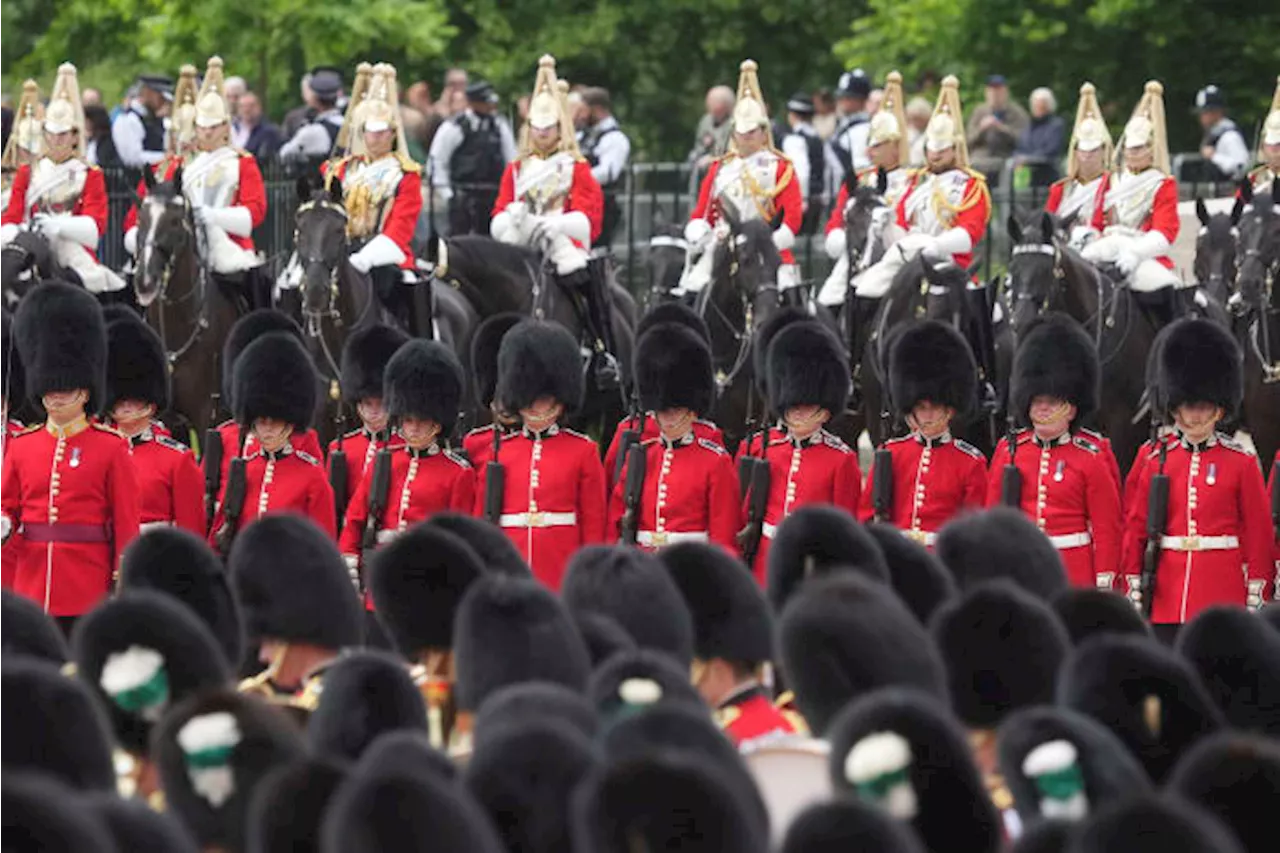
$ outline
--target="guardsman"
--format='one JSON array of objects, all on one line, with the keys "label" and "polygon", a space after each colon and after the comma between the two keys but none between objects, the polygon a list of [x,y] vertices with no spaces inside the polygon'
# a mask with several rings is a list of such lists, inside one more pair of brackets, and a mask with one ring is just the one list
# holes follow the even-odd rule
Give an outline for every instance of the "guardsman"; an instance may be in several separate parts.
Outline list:
[{"label": "guardsman", "polygon": [[85,124],[75,66],[65,62],[60,66],[43,122],[43,157],[17,167],[6,208],[0,218],[0,245],[8,245],[22,225],[39,231],[49,243],[57,264],[74,273],[90,293],[99,294],[124,290],[125,281],[97,261],[96,250],[107,223],[107,195],[102,170],[84,160]]},{"label": "guardsman", "polygon": [[[8,447],[9,439],[27,429],[13,414],[26,405],[24,368],[14,342],[12,331],[12,318],[8,311],[0,311],[3,331],[0,337],[0,353],[3,353],[4,365],[0,372],[0,403],[3,420],[3,431],[0,435],[0,461]],[[20,537],[8,537],[0,547],[0,588],[13,590],[21,541]]]},{"label": "guardsman", "polygon": [[484,489],[478,489],[475,511],[503,529],[532,569],[534,576],[553,591],[559,591],[569,557],[581,546],[605,541],[606,498],[604,474],[597,444],[588,437],[560,425],[560,419],[581,405],[585,387],[579,345],[564,327],[547,322],[528,320],[512,328],[503,338],[498,361],[497,404],[520,417],[521,428],[505,439],[491,461],[500,463],[503,471],[501,497],[487,494],[495,485],[488,477]]},{"label": "guardsman", "polygon": [[141,531],[157,526],[179,526],[201,536],[205,536],[204,477],[189,448],[172,438],[158,423],[155,416],[169,407],[169,372],[163,345],[156,333],[131,309],[113,306],[107,312],[107,386],[103,409],[110,423],[129,439],[139,493]]},{"label": "guardsman", "polygon": [[[850,285],[848,248],[846,228],[846,209],[849,205],[851,184],[859,188],[878,188],[882,171],[884,176],[882,219],[872,222],[882,246],[887,249],[901,233],[894,222],[894,211],[910,180],[909,153],[901,73],[894,71],[887,75],[882,106],[870,120],[866,148],[873,165],[856,173],[853,181],[843,183],[825,228],[825,252],[836,263],[818,295],[818,303],[829,306],[843,305]],[[858,246],[860,264],[869,265],[873,258],[861,254],[865,247]],[[873,235],[868,234],[868,246]]]},{"label": "guardsman", "polygon": [[386,416],[397,431],[397,438],[366,470],[356,489],[340,540],[340,549],[352,573],[359,571],[369,549],[389,541],[440,511],[471,513],[475,503],[475,475],[470,463],[447,447],[447,438],[454,428],[465,382],[461,365],[449,349],[439,342],[416,339],[404,344],[388,362],[385,373]]},{"label": "guardsman", "polygon": [[763,593],[740,562],[719,549],[696,543],[676,544],[659,555],[681,593],[694,621],[694,655],[692,683],[713,710],[716,722],[739,749],[760,738],[804,732],[796,715],[788,715],[776,708],[761,680],[763,670],[773,657],[773,617]]},{"label": "guardsman", "polygon": [[865,522],[874,518],[891,523],[916,542],[931,549],[942,526],[964,510],[982,508],[986,494],[986,459],[978,449],[951,433],[953,422],[964,423],[971,415],[977,403],[977,365],[965,338],[952,326],[938,321],[925,321],[905,328],[894,336],[889,346],[890,397],[897,413],[911,427],[908,435],[886,441],[881,449],[891,454],[892,483],[887,494],[878,495],[883,506],[877,506],[877,468],[873,468],[862,493],[858,517]]},{"label": "guardsman", "polygon": [[771,404],[768,397],[768,375],[767,358],[769,347],[777,333],[792,323],[812,319],[806,311],[798,307],[785,305],[780,307],[761,322],[754,332],[751,353],[753,377],[752,391],[759,400],[761,409],[760,428],[748,432],[735,451],[735,463],[741,466],[743,458],[749,456],[761,456],[771,441],[785,437],[786,431],[780,422],[780,415]]},{"label": "guardsman", "polygon": [[1277,77],[1277,83],[1270,109],[1264,122],[1259,141],[1258,156],[1259,165],[1249,173],[1248,178],[1255,195],[1272,191],[1272,187],[1280,172],[1280,76]]},{"label": "guardsman", "polygon": [[1046,211],[1062,219],[1073,217],[1070,244],[1079,249],[1101,234],[1106,225],[1104,202],[1112,180],[1108,167],[1112,157],[1112,142],[1098,104],[1094,84],[1087,82],[1080,87],[1080,100],[1069,146],[1066,175],[1051,185],[1045,207]]},{"label": "guardsman", "polygon": [[235,362],[233,379],[235,419],[242,435],[252,434],[256,440],[255,449],[240,452],[244,463],[238,474],[234,459],[222,481],[209,537],[211,543],[225,558],[238,532],[265,515],[288,513],[306,516],[332,538],[336,539],[335,505],[333,494],[320,460],[293,444],[293,434],[307,431],[316,404],[316,373],[309,355],[290,334],[273,331],[250,344]]},{"label": "guardsman", "polygon": [[785,292],[801,283],[792,249],[803,218],[803,194],[792,163],[775,147],[764,97],[757,78],[757,62],[746,59],[741,65],[737,97],[732,116],[733,132],[728,152],[712,164],[701,184],[698,200],[685,227],[685,237],[690,245],[691,262],[680,283],[680,292],[698,293],[711,281],[716,247],[728,239],[729,225],[722,211],[728,206],[739,221],[762,220],[776,224],[772,238],[783,259],[777,274],[778,289]]},{"label": "guardsman", "polygon": [[494,396],[497,380],[497,361],[502,339],[506,332],[525,318],[509,311],[485,319],[473,334],[471,344],[472,386],[478,407],[490,411],[492,423],[471,429],[461,440],[465,456],[477,471],[483,471],[492,454],[495,440],[494,430],[500,430],[499,440],[510,431],[515,422],[511,416],[495,405]]},{"label": "guardsman", "polygon": [[[1171,327],[1152,356],[1159,358],[1160,399],[1178,429],[1179,439],[1150,454],[1127,514],[1123,562],[1128,594],[1137,604],[1150,594],[1151,621],[1158,635],[1168,638],[1205,608],[1217,604],[1246,605],[1255,610],[1274,596],[1273,531],[1261,471],[1256,457],[1215,429],[1220,421],[1235,414],[1242,398],[1243,374],[1241,350],[1229,333],[1206,320],[1186,319]],[[1159,542],[1148,543],[1148,503],[1154,475],[1168,476],[1168,506]],[[1143,589],[1142,579],[1145,551],[1159,545],[1153,592]]]},{"label": "guardsman", "polygon": [[988,507],[1001,504],[1006,464],[1015,466],[1019,472],[1019,508],[1035,522],[1057,548],[1072,586],[1112,589],[1119,567],[1122,538],[1122,517],[1119,488],[1103,448],[1085,436],[1073,433],[1074,423],[1089,418],[1098,406],[1100,371],[1096,350],[1082,327],[1067,315],[1051,314],[1024,332],[1014,361],[1009,408],[1020,421],[1031,425],[1001,440],[993,455],[986,496]]},{"label": "guardsman", "polygon": [[121,553],[138,532],[139,506],[137,479],[125,436],[90,419],[105,399],[106,333],[99,304],[82,288],[60,283],[45,283],[23,298],[14,321],[14,338],[26,375],[27,394],[47,412],[47,420],[8,440],[4,455],[0,524],[2,538],[19,537],[13,588],[56,617],[64,629],[108,595]]},{"label": "guardsman", "polygon": [[856,515],[860,497],[861,475],[856,451],[824,428],[831,418],[844,410],[849,394],[849,364],[839,340],[816,321],[800,321],[785,326],[774,338],[768,353],[768,397],[779,416],[786,436],[772,440],[763,454],[769,467],[770,483],[762,527],[763,538],[752,569],[759,583],[764,586],[769,544],[781,523],[796,509],[812,503],[832,504]]},{"label": "guardsman", "polygon": [[344,345],[340,361],[341,390],[343,402],[354,408],[360,420],[361,426],[330,442],[328,449],[330,455],[341,449],[345,459],[346,494],[337,496],[344,508],[348,506],[363,477],[371,468],[377,452],[387,446],[394,439],[383,399],[383,378],[387,363],[395,353],[410,338],[401,329],[382,324],[374,324],[352,332]]},{"label": "guardsman", "polygon": [[[607,537],[653,551],[678,542],[712,542],[734,553],[741,520],[737,479],[732,458],[721,445],[698,437],[693,429],[699,413],[709,410],[713,400],[714,382],[710,349],[696,333],[681,323],[665,323],[650,327],[637,342],[633,369],[642,408],[658,424],[659,436],[641,441],[639,453],[628,455],[610,495]],[[643,467],[637,478],[630,476],[629,467],[635,461]]]},{"label": "guardsman", "polygon": [[40,100],[38,83],[34,80],[29,79],[24,82],[21,99],[14,113],[14,122],[0,162],[0,210],[7,209],[14,179],[20,166],[29,165],[37,160],[43,150],[43,119],[44,107]]},{"label": "guardsman", "polygon": [[[632,337],[637,341],[651,328],[660,324],[674,323],[682,324],[692,331],[710,347],[709,333],[706,324],[698,314],[682,302],[663,302],[651,307],[637,324]],[[611,490],[617,475],[624,434],[631,430],[633,438],[638,433],[640,440],[645,441],[658,438],[660,430],[653,412],[646,412],[642,419],[633,413],[620,421],[614,431],[604,462],[607,481]],[[725,443],[723,432],[713,421],[696,415],[691,426],[696,439],[709,441],[723,447]]]},{"label": "guardsman", "polygon": [[1105,227],[1102,236],[1085,247],[1081,255],[1092,263],[1112,263],[1125,278],[1130,289],[1139,294],[1160,294],[1164,299],[1152,298],[1157,307],[1162,304],[1163,325],[1179,315],[1181,306],[1177,291],[1182,287],[1169,254],[1179,230],[1177,183],[1171,175],[1161,83],[1150,81],[1124,130],[1122,138],[1123,166],[1112,178],[1104,200]]}]

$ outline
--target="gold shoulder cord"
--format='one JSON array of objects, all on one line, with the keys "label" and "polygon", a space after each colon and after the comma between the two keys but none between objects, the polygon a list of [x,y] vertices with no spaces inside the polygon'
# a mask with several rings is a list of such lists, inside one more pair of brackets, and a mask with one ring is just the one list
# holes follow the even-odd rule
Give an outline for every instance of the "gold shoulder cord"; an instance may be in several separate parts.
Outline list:
[{"label": "gold shoulder cord", "polygon": [[969,210],[985,200],[987,204],[987,210],[986,221],[990,220],[990,194],[984,177],[970,170],[964,170],[974,179],[973,184],[966,192],[959,204],[954,205],[950,203],[941,187],[936,184],[933,188],[931,202],[934,211],[939,220],[949,226],[954,222],[958,215]]},{"label": "gold shoulder cord", "polygon": [[[794,175],[794,166],[786,160],[786,167],[782,177],[771,191],[764,190],[751,174],[750,169],[744,166],[742,173],[742,180],[761,218],[767,221],[771,220],[776,212],[776,206],[773,200],[788,186]],[[761,198],[765,200],[762,205]]]}]

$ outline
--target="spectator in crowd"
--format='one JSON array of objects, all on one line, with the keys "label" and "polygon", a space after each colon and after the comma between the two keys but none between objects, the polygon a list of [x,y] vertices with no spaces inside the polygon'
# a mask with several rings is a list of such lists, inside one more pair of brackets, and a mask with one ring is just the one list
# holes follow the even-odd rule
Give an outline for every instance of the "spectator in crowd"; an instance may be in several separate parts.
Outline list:
[{"label": "spectator in crowd", "polygon": [[972,167],[985,174],[990,186],[996,186],[1005,161],[1013,154],[1018,139],[1030,122],[1027,112],[1018,104],[1010,100],[1007,83],[1003,75],[991,75],[987,80],[984,103],[978,106],[970,115],[967,127],[967,140]]},{"label": "spectator in crowd", "polygon": [[315,98],[310,86],[312,74],[308,71],[300,78],[300,96],[302,103],[298,106],[291,109],[285,114],[281,127],[282,136],[286,139],[291,139],[303,125],[307,124],[310,119],[315,113]]},{"label": "spectator in crowd", "polygon": [[432,96],[430,84],[424,81],[417,81],[407,88],[405,95],[405,103],[422,115],[424,121],[419,133],[419,141],[424,150],[429,150],[435,135],[442,122],[441,117],[437,114]]},{"label": "spectator in crowd", "polygon": [[1227,106],[1225,96],[1219,87],[1211,84],[1203,88],[1197,93],[1195,103],[1203,133],[1200,152],[1205,161],[1200,179],[1213,182],[1236,181],[1243,177],[1250,163],[1250,152],[1240,129],[1226,114]]},{"label": "spectator in crowd", "polygon": [[95,106],[103,106],[103,100],[101,90],[91,87],[87,87],[82,90],[81,95],[81,101],[82,107],[86,109]]},{"label": "spectator in crowd", "polygon": [[695,133],[695,140],[687,160],[694,164],[696,170],[706,169],[712,161],[726,153],[732,129],[731,115],[735,100],[735,93],[729,86],[719,85],[708,90],[705,101],[705,113],[699,120]]},{"label": "spectator in crowd", "polygon": [[582,90],[570,90],[567,96],[567,101],[569,108],[571,120],[574,126],[576,138],[580,145],[584,139],[589,120],[589,110],[583,99]]},{"label": "spectator in crowd", "polygon": [[882,105],[884,97],[884,90],[881,88],[874,88],[870,93],[867,100],[866,110],[870,117],[878,113]]},{"label": "spectator in crowd", "polygon": [[871,81],[864,71],[859,68],[843,73],[839,80],[836,93],[839,121],[834,135],[833,146],[834,152],[841,166],[842,173],[847,174],[850,169],[859,170],[866,168],[871,164],[866,150],[870,116],[868,102],[872,89]]},{"label": "spectator in crowd", "polygon": [[623,188],[631,150],[630,140],[612,114],[611,99],[608,90],[602,87],[590,87],[583,90],[581,98],[586,112],[586,127],[581,151],[592,167],[592,174],[603,189],[604,205],[601,232],[592,246],[609,246],[621,217],[621,207],[617,196]]},{"label": "spectator in crowd", "polygon": [[1030,122],[1018,139],[1014,153],[1020,165],[1030,166],[1031,184],[1035,186],[1048,186],[1060,177],[1059,162],[1064,152],[1066,133],[1064,120],[1056,114],[1056,100],[1051,90],[1043,86],[1034,90],[1029,98]]},{"label": "spectator in crowd", "polygon": [[925,136],[925,130],[931,117],[933,107],[927,99],[917,95],[909,101],[905,108],[905,115],[908,126],[908,140],[910,151],[909,166],[914,167],[922,167],[926,161],[924,150]]},{"label": "spectator in crowd", "polygon": [[264,118],[261,102],[257,94],[251,91],[246,91],[238,98],[236,119],[233,121],[232,134],[233,145],[248,152],[260,161],[267,161],[273,159],[279,150],[283,141],[280,129],[274,124]]},{"label": "spectator in crowd", "polygon": [[171,78],[158,75],[143,75],[137,79],[137,95],[115,119],[112,126],[112,135],[116,151],[123,165],[130,168],[140,168],[157,163],[164,158],[166,149],[164,115],[168,102],[173,97],[173,82]]},{"label": "spectator in crowd", "polygon": [[248,91],[248,86],[244,78],[240,76],[232,76],[225,79],[223,89],[223,93],[231,115],[236,117],[239,113],[238,106],[239,98]]},{"label": "spectator in crowd", "polygon": [[466,106],[465,93],[469,78],[465,69],[459,68],[450,68],[445,74],[443,90],[435,105],[437,113],[442,120],[450,118],[465,110]]},{"label": "spectator in crowd", "polygon": [[428,159],[428,148],[424,146],[422,140],[426,134],[427,118],[415,108],[402,103],[400,112],[406,138],[406,144],[408,156],[417,163],[426,164]]},{"label": "spectator in crowd", "polygon": [[526,94],[520,96],[516,102],[516,106],[517,124],[522,126],[527,119],[531,101],[531,97]]},{"label": "spectator in crowd", "polygon": [[429,173],[438,198],[448,206],[449,234],[488,234],[490,219],[506,164],[517,156],[515,142],[510,125],[497,111],[498,97],[491,84],[477,80],[464,90],[467,101],[467,109],[440,125],[430,148]]},{"label": "spectator in crowd", "polygon": [[813,93],[813,99],[815,110],[813,124],[819,135],[824,141],[829,141],[834,135],[838,119],[834,97],[830,89],[821,88]]},{"label": "spectator in crowd", "polygon": [[307,120],[280,149],[280,157],[282,161],[299,163],[312,162],[317,165],[331,154],[343,121],[343,114],[338,105],[342,92],[343,82],[340,72],[331,67],[318,67],[312,71],[308,85],[311,96]]},{"label": "spectator in crowd", "polygon": [[101,104],[84,107],[86,130],[85,158],[91,164],[107,169],[120,167],[122,164],[116,150],[112,137],[112,124],[109,114]]}]

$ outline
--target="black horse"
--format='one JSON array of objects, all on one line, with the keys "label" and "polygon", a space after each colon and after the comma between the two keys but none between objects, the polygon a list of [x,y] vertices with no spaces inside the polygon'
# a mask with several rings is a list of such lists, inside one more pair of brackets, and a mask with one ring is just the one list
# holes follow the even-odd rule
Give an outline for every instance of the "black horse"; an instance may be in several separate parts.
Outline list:
[{"label": "black horse", "polygon": [[1237,282],[1241,309],[1236,328],[1244,353],[1244,420],[1262,464],[1268,469],[1280,445],[1280,296],[1277,292],[1280,278],[1280,182],[1273,182],[1273,194],[1254,197],[1248,189],[1242,192],[1241,200],[1246,204],[1239,221],[1239,262]]},{"label": "black horse", "polygon": [[1238,263],[1237,259],[1239,234],[1238,226],[1245,202],[1242,195],[1236,201],[1230,214],[1222,213],[1210,215],[1202,199],[1196,198],[1196,211],[1201,227],[1197,237],[1193,269],[1196,281],[1205,293],[1221,303],[1231,305],[1234,296]]},{"label": "black horse", "polygon": [[[147,196],[138,200],[138,252],[133,284],[135,297],[149,324],[157,331],[164,345],[172,382],[171,412],[167,414],[172,427],[184,422],[196,436],[203,436],[216,417],[220,372],[219,357],[223,341],[241,312],[236,297],[217,285],[199,257],[203,251],[190,205],[182,190],[182,168],[178,168],[169,182],[157,182],[151,169],[143,170]],[[180,428],[173,433],[183,438]]]},{"label": "black horse", "polygon": [[44,281],[76,279],[75,274],[68,275],[57,262],[47,239],[38,230],[22,227],[0,253],[0,280],[3,284],[3,298],[5,308],[11,311],[16,310],[16,305],[32,286]]},{"label": "black horse", "polygon": [[686,261],[688,248],[681,226],[667,223],[663,212],[659,210],[656,216],[646,258],[649,290],[647,304],[652,305],[670,298],[669,294],[678,286]]}]

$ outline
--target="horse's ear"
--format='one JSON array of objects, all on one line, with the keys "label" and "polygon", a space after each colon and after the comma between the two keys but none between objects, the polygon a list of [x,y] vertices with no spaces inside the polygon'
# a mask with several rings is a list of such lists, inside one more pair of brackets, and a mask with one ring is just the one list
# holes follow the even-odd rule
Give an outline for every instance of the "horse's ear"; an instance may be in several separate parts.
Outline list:
[{"label": "horse's ear", "polygon": [[1272,197],[1273,205],[1280,206],[1280,180],[1273,179],[1271,183],[1272,189]]},{"label": "horse's ear", "polygon": [[882,167],[879,167],[877,173],[877,194],[882,196],[886,193],[888,186],[888,179],[886,170]]},{"label": "horse's ear", "polygon": [[1042,211],[1040,223],[1042,240],[1048,242],[1052,240],[1056,230],[1056,223],[1052,214],[1047,211]]},{"label": "horse's ear", "polygon": [[1201,225],[1207,227],[1210,220],[1210,215],[1202,198],[1197,196],[1195,200],[1195,209],[1197,218]]},{"label": "horse's ear", "polygon": [[1013,244],[1020,244],[1023,239],[1022,227],[1017,217],[1014,213],[1010,213],[1007,218],[1006,223],[1007,231]]},{"label": "horse's ear", "polygon": [[176,166],[173,176],[172,181],[175,191],[175,195],[179,196],[183,194],[183,165]]},{"label": "horse's ear", "polygon": [[1242,215],[1245,204],[1244,198],[1239,194],[1235,200],[1231,211],[1230,220],[1233,228],[1237,226]]},{"label": "horse's ear", "polygon": [[1252,184],[1247,177],[1242,180],[1239,190],[1239,196],[1247,204],[1251,203],[1253,199],[1253,189]]},{"label": "horse's ear", "polygon": [[304,204],[310,200],[312,183],[308,175],[304,174],[297,178],[295,186],[297,197],[299,204]]},{"label": "horse's ear", "polygon": [[343,190],[343,186],[340,178],[335,175],[329,182],[328,187],[329,196],[332,201],[337,204],[343,204],[344,200]]}]

